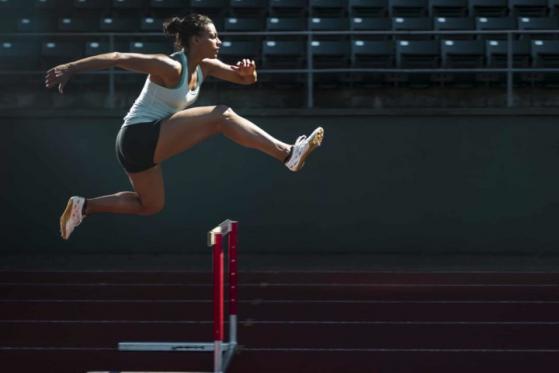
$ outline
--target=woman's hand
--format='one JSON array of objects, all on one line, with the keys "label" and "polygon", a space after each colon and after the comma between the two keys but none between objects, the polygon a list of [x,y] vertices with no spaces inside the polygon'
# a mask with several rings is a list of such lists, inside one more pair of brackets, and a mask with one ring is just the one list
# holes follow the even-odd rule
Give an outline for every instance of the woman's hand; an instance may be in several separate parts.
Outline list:
[{"label": "woman's hand", "polygon": [[63,89],[66,84],[72,75],[72,70],[70,64],[63,64],[55,67],[47,71],[45,78],[45,87],[50,88],[57,86],[60,93],[63,94]]},{"label": "woman's hand", "polygon": [[256,68],[254,60],[246,59],[241,60],[243,61],[238,61],[232,68],[242,77],[250,77],[254,76]]}]

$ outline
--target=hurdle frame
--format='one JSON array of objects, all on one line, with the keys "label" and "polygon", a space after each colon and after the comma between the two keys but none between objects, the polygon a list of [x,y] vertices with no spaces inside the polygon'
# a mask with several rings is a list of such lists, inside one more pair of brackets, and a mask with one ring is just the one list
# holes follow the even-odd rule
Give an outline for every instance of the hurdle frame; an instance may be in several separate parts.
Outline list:
[{"label": "hurdle frame", "polygon": [[[208,240],[207,245],[212,248],[213,266],[213,307],[214,311],[213,330],[214,342],[119,342],[118,351],[159,351],[192,352],[213,352],[214,373],[225,373],[237,349],[238,275],[237,251],[238,237],[238,221],[227,219],[208,232]],[[229,309],[229,340],[224,343],[224,255],[223,242],[226,235],[228,240]]]}]

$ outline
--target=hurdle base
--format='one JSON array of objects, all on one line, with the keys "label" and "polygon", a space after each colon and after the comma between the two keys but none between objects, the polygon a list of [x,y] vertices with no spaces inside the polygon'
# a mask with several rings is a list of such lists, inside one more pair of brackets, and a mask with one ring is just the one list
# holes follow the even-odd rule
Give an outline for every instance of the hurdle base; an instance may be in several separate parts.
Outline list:
[{"label": "hurdle base", "polygon": [[[118,351],[171,351],[210,352],[215,350],[215,343],[207,343],[187,342],[183,343],[179,342],[120,342],[118,345]],[[235,349],[237,343],[222,343],[221,348],[222,352],[227,352]]]},{"label": "hurdle base", "polygon": [[[183,343],[177,342],[119,342],[118,347],[118,351],[144,351],[187,352],[212,352],[216,350],[215,342],[213,343],[207,343],[187,342]],[[221,368],[218,372],[225,372],[227,369],[237,349],[237,342],[230,342],[228,343],[221,343],[221,355],[224,355],[221,364]]]}]

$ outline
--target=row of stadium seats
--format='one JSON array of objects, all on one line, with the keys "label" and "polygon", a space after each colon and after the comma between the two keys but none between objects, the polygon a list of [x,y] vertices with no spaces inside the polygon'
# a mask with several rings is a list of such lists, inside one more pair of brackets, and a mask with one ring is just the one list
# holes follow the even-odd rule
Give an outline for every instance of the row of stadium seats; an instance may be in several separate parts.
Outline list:
[{"label": "row of stadium seats", "polygon": [[[310,44],[314,68],[440,68],[494,68],[507,66],[507,41],[499,40],[454,40],[432,41],[419,40],[381,41],[354,40],[350,42],[338,41],[314,41]],[[81,44],[75,42],[50,40],[39,43],[18,41],[0,43],[0,69],[45,69],[70,60],[111,51],[109,41],[92,41]],[[223,43],[220,54],[222,59],[233,64],[240,58],[250,58],[255,59],[260,68],[302,68],[306,66],[306,54],[307,44],[302,41],[265,40],[261,43],[253,41],[227,41]],[[559,40],[517,40],[513,42],[514,67],[546,67],[559,68]],[[127,45],[116,43],[115,50],[145,53],[167,53],[171,51],[168,43],[157,41],[132,41]]]},{"label": "row of stadium seats", "polygon": [[558,13],[559,0],[0,0],[0,11],[15,13],[34,11],[42,14],[67,15],[77,11],[109,15],[108,12],[135,12],[140,15],[149,15],[144,12],[183,12],[191,10],[213,14],[218,13],[233,15],[251,14],[268,15],[291,14],[317,16],[331,15],[346,16],[445,16],[504,16],[508,15],[525,16],[544,16]]},{"label": "row of stadium seats", "polygon": [[[258,17],[228,17],[222,20],[216,18],[215,22],[218,29],[226,32],[261,31],[345,31],[349,30],[358,31],[427,31],[440,30],[444,31],[531,30],[543,30],[558,31],[555,36],[559,36],[559,16],[545,17],[414,17],[371,18],[367,17],[339,18],[329,17],[270,17],[266,18]],[[16,19],[6,19],[0,26],[4,32],[162,32],[163,19],[150,17],[139,18],[127,17],[103,17],[99,19],[88,17],[65,17],[56,19],[45,17],[25,18]]]}]

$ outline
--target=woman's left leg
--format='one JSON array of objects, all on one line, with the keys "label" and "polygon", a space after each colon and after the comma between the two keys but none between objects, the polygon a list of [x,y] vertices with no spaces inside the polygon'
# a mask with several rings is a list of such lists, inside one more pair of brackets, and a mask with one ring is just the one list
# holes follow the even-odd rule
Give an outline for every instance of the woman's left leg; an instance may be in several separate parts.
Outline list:
[{"label": "woman's left leg", "polygon": [[174,156],[215,135],[221,134],[241,145],[259,150],[283,162],[289,154],[291,146],[273,137],[253,123],[237,114],[227,106],[219,105],[218,106],[189,108],[175,114],[161,124],[160,134],[154,157],[154,162],[159,163]]}]

